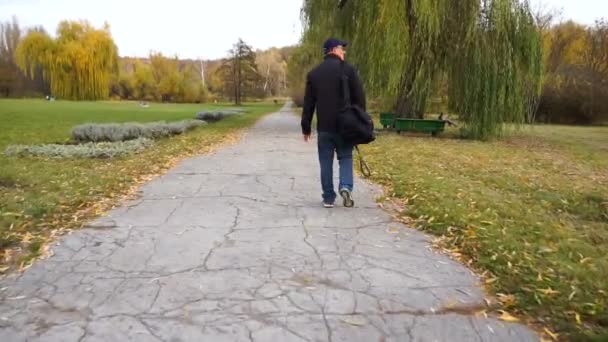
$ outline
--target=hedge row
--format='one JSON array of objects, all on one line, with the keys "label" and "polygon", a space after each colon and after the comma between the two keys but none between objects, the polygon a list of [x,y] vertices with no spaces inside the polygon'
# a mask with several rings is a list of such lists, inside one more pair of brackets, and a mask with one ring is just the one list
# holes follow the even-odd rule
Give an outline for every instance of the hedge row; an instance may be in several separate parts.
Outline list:
[{"label": "hedge row", "polygon": [[82,124],[73,128],[71,133],[73,141],[78,144],[11,145],[5,150],[5,154],[15,156],[39,156],[55,158],[109,158],[140,151],[151,145],[154,139],[181,134],[209,122],[216,122],[230,116],[244,113],[246,111],[239,109],[225,109],[214,111],[203,111],[196,114],[196,120],[186,120],[168,123],[163,121],[146,123],[129,122],[125,123],[107,123],[103,124],[93,123]]},{"label": "hedge row", "polygon": [[239,115],[244,113],[245,111],[241,109],[223,109],[225,110],[207,111],[202,111],[196,114],[196,118],[199,120],[203,120],[207,122],[216,122],[233,115]]},{"label": "hedge row", "polygon": [[116,142],[90,142],[82,144],[69,145],[61,144],[25,145],[14,145],[10,146],[5,150],[5,154],[13,156],[38,156],[56,158],[110,158],[140,151],[148,147],[153,144],[153,140],[146,138],[141,138],[133,140]]},{"label": "hedge row", "polygon": [[166,123],[166,122],[137,123],[133,122],[127,123],[119,123],[97,124],[93,123],[80,125],[73,128],[72,133],[73,140],[79,142],[111,142],[124,141],[142,138],[154,139],[174,135],[180,134],[207,123],[199,120],[185,120],[183,121]]}]

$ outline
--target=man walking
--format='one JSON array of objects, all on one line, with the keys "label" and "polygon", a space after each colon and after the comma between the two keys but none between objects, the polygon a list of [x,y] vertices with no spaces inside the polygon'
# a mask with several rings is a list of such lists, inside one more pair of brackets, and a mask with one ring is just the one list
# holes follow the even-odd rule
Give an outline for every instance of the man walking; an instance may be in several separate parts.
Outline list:
[{"label": "man walking", "polygon": [[337,120],[339,111],[345,107],[344,95],[342,89],[342,73],[347,76],[352,106],[356,105],[365,111],[366,107],[365,96],[362,83],[355,69],[349,64],[344,61],[346,50],[347,42],[332,38],[326,40],[323,47],[325,56],[324,61],[309,72],[307,76],[304,104],[301,122],[304,139],[307,143],[311,137],[311,124],[315,108],[317,113],[318,151],[321,174],[321,182],[323,193],[323,205],[327,208],[333,208],[336,197],[333,182],[333,170],[334,152],[339,160],[339,193],[342,198],[344,207],[354,207],[354,202],[352,197],[353,185],[353,145],[346,142],[338,135]]}]

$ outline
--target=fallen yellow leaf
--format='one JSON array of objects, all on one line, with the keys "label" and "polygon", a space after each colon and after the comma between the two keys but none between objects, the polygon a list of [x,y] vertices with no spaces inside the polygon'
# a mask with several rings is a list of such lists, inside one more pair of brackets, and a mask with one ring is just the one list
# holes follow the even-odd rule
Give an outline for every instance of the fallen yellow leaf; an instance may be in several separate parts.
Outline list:
[{"label": "fallen yellow leaf", "polygon": [[546,289],[538,289],[538,291],[546,295],[551,295],[558,294],[561,292],[551,289],[552,288],[548,288]]},{"label": "fallen yellow leaf", "polygon": [[391,233],[398,233],[399,231],[399,229],[393,226],[392,226],[388,228],[388,232]]},{"label": "fallen yellow leaf", "polygon": [[518,322],[519,320],[518,318],[513,316],[507,312],[505,311],[499,310],[501,311],[498,311],[502,313],[500,317],[498,318],[504,321],[511,322]]},{"label": "fallen yellow leaf", "polygon": [[21,213],[9,212],[5,212],[0,216],[11,216],[20,217],[24,215]]},{"label": "fallen yellow leaf", "polygon": [[490,284],[493,283],[499,279],[497,278],[489,278],[491,279],[486,279],[485,282],[486,284]]},{"label": "fallen yellow leaf", "polygon": [[22,239],[22,243],[27,243],[31,241],[33,237],[33,235],[31,233],[27,232],[27,233],[23,235]]},{"label": "fallen yellow leaf", "polygon": [[498,294],[498,297],[499,301],[505,305],[510,306],[515,304],[516,303],[516,299],[514,295],[510,294],[509,295],[503,294]]},{"label": "fallen yellow leaf", "polygon": [[557,341],[558,337],[558,334],[556,333],[551,332],[548,328],[544,328],[544,330],[553,340]]}]

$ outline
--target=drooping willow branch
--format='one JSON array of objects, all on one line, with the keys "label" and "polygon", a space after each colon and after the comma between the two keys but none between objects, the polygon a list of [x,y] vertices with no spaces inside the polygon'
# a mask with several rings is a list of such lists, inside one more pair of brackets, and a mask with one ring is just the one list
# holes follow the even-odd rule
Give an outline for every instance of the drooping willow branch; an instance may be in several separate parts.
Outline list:
[{"label": "drooping willow branch", "polygon": [[483,139],[500,134],[504,123],[520,123],[526,121],[526,103],[540,92],[542,69],[542,50],[539,33],[526,0],[457,0],[391,0],[375,1],[339,0],[337,8],[335,0],[305,0],[303,8],[303,15],[305,31],[303,45],[314,57],[320,44],[327,36],[338,35],[352,43],[347,57],[358,67],[365,80],[370,95],[380,99],[402,117],[422,117],[439,78],[446,79],[450,109],[464,122],[467,135]]}]

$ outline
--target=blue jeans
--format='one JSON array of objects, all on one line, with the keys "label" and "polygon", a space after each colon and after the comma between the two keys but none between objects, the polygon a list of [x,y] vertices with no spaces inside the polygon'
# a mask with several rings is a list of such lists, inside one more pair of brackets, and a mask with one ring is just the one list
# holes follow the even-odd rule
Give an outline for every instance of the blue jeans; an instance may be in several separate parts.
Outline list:
[{"label": "blue jeans", "polygon": [[318,132],[318,152],[320,164],[321,178],[321,182],[323,193],[323,199],[325,203],[333,203],[336,198],[336,193],[333,184],[333,173],[334,151],[337,152],[337,156],[339,163],[339,186],[338,191],[344,188],[353,191],[353,145],[345,143],[339,135],[335,133],[325,132]]}]

